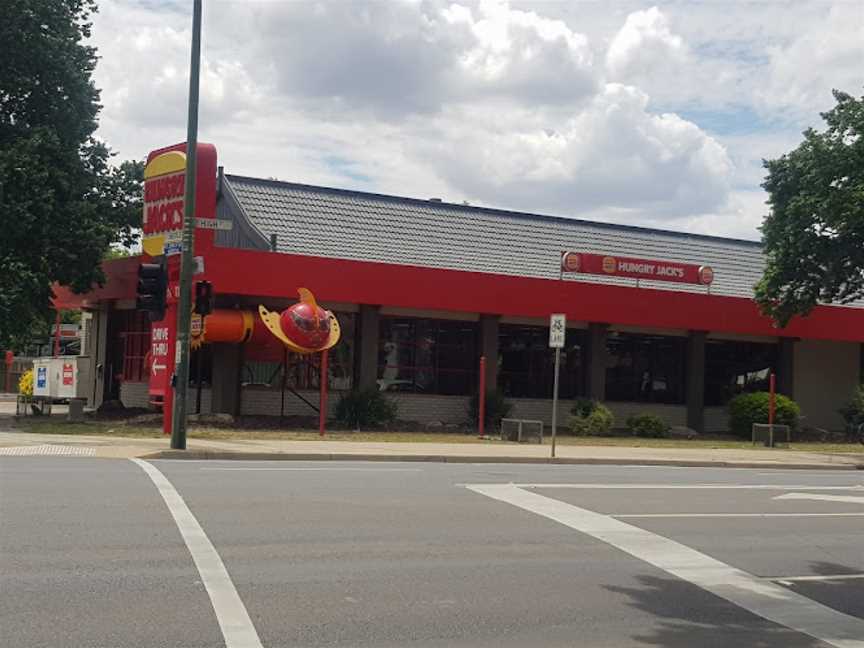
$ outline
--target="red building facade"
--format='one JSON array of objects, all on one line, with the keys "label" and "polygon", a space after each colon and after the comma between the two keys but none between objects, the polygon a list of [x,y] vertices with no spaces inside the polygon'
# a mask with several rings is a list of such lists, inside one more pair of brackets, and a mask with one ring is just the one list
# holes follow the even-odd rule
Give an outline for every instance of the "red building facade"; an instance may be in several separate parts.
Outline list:
[{"label": "red building facade", "polygon": [[[390,392],[400,405],[400,418],[453,425],[465,421],[468,398],[477,391],[479,356],[486,356],[486,380],[514,402],[517,416],[548,419],[551,415],[551,353],[546,345],[548,314],[566,313],[569,327],[562,362],[562,418],[575,398],[590,397],[605,401],[622,422],[631,412],[655,412],[674,424],[708,432],[726,429],[724,404],[737,392],[765,388],[769,372],[777,373],[779,389],[800,401],[808,425],[836,429],[843,424],[836,411],[859,382],[864,315],[859,305],[825,305],[781,330],[759,313],[751,291],[765,263],[757,243],[545,216],[227,175],[217,168],[215,147],[201,144],[196,198],[198,276],[213,283],[218,309],[256,312],[259,303],[278,310],[297,300],[297,287],[310,288],[322,305],[338,314],[343,331],[342,340],[332,352],[328,378],[331,389],[374,388]],[[173,365],[173,312],[176,293],[170,293],[167,320],[152,326],[134,313],[135,275],[140,258],[106,262],[107,285],[81,297],[58,291],[60,306],[82,305],[94,313],[91,356],[103,369],[93,388],[93,399],[120,398],[126,405],[145,405],[171,398],[167,384]],[[201,365],[204,411],[240,414],[312,413],[307,403],[320,380],[316,360],[287,354],[276,340],[254,333],[242,342],[208,339],[192,360]],[[144,258],[166,252],[170,271],[176,276],[178,211],[182,214],[183,144],[154,152],[148,160],[149,176],[145,187]],[[283,385],[290,393],[283,406]],[[562,266],[562,252],[572,253]]]}]

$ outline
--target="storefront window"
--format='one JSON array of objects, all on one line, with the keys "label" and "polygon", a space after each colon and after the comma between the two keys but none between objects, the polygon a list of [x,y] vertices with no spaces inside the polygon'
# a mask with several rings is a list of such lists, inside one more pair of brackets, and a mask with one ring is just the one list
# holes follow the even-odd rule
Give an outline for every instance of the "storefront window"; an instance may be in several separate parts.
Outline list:
[{"label": "storefront window", "polygon": [[607,343],[606,399],[612,401],[648,402],[677,404],[684,403],[685,396],[684,383],[684,372],[686,353],[686,342],[683,338],[610,332]]},{"label": "storefront window", "polygon": [[124,382],[148,382],[150,377],[149,355],[151,340],[151,324],[143,311],[114,311],[111,317],[116,319],[109,328],[113,331],[114,326],[120,326],[121,330],[118,336],[121,344],[114,344],[109,348],[116,349],[122,349],[122,364],[118,363],[121,368],[120,373],[115,375],[117,379]]},{"label": "storefront window", "polygon": [[[499,331],[499,386],[506,396],[520,398],[551,398],[554,378],[554,350],[549,348],[549,328],[540,326],[501,325]],[[585,394],[585,357],[586,333],[581,330],[568,329],[566,337],[566,347],[562,349],[559,382],[559,397],[565,399],[576,398]]]},{"label": "storefront window", "polygon": [[709,340],[706,343],[705,406],[721,406],[727,404],[736,394],[768,390],[770,372],[776,371],[779,355],[778,344]]},{"label": "storefront window", "polygon": [[385,318],[380,323],[378,385],[382,391],[390,391],[458,395],[467,395],[475,388],[477,372],[477,323],[471,322],[410,318]]}]

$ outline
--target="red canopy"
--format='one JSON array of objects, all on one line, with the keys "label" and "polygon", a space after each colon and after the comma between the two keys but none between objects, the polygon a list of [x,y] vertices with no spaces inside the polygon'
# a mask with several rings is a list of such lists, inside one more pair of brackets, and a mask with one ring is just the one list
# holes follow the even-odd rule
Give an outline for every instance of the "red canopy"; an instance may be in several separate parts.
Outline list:
[{"label": "red canopy", "polygon": [[53,303],[55,308],[59,310],[74,310],[96,306],[97,302],[104,300],[121,299],[134,299],[136,295],[137,279],[137,271],[140,260],[140,256],[115,259],[103,262],[102,266],[106,279],[105,285],[101,287],[95,286],[88,292],[84,294],[75,294],[68,287],[54,284],[53,288],[54,296]]}]

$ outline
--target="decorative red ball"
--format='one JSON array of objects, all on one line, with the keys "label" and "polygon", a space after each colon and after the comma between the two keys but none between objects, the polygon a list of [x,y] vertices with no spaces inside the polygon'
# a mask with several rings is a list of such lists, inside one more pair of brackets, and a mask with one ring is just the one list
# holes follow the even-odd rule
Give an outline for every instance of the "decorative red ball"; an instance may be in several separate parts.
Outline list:
[{"label": "decorative red ball", "polygon": [[302,302],[293,305],[280,314],[280,325],[283,332],[290,340],[298,345],[308,349],[318,349],[324,346],[330,337],[330,322],[325,309]]}]

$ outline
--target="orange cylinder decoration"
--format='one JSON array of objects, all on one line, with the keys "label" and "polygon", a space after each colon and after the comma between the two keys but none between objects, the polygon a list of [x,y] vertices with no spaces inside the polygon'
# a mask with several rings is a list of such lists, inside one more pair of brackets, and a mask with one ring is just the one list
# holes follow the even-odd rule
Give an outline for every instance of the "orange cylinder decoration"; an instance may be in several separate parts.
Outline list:
[{"label": "orange cylinder decoration", "polygon": [[219,342],[234,343],[246,343],[252,335],[255,319],[251,311],[246,311],[223,309],[217,309],[205,318],[204,327],[204,342],[209,343]]}]

